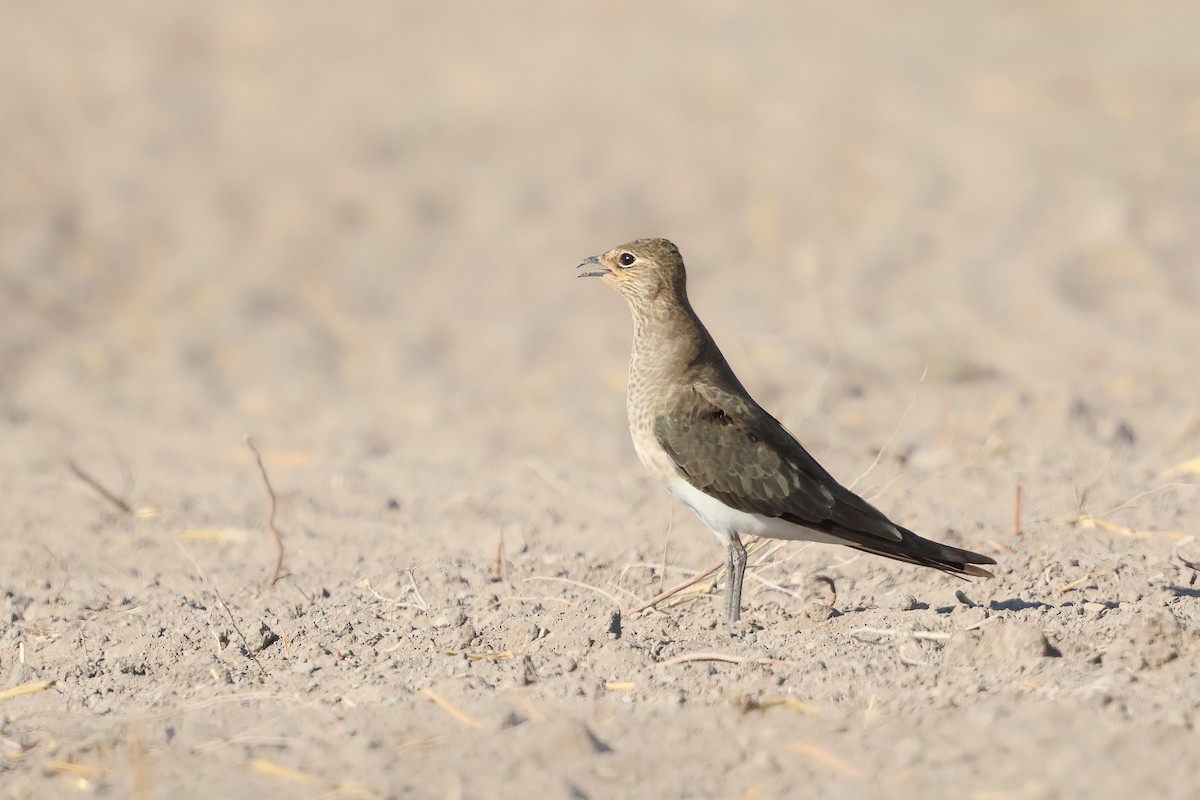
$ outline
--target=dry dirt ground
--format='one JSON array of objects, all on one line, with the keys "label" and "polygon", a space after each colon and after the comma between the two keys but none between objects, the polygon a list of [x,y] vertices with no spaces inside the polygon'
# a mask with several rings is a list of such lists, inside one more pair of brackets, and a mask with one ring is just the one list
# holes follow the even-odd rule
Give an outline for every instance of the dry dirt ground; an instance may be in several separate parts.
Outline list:
[{"label": "dry dirt ground", "polygon": [[[511,4],[174,2],[6,3],[0,42],[0,797],[623,797],[1194,798],[1200,749],[1200,368],[1200,5],[1189,2],[851,2]],[[623,394],[630,321],[619,296],[572,273],[579,259],[646,234],[675,238],[689,261],[693,301],[747,385],[831,470],[910,528],[996,557],[997,579],[972,583],[828,546],[790,544],[759,549],[747,584],[745,636],[724,630],[713,580],[645,615],[629,609],[721,556],[715,538],[643,474],[625,432]],[[276,491],[286,560],[275,586],[265,487],[243,439],[253,433]],[[1019,535],[1013,535],[1016,486],[1024,488]],[[115,495],[106,499],[68,464]]]}]

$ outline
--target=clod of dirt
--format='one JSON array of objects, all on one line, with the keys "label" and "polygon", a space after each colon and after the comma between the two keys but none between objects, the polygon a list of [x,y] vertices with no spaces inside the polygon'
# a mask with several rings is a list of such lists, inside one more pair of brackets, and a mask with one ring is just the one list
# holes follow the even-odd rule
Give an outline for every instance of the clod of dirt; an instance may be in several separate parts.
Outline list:
[{"label": "clod of dirt", "polygon": [[1139,669],[1152,669],[1161,667],[1179,656],[1183,643],[1183,634],[1177,618],[1167,609],[1146,611],[1136,616],[1119,633],[1105,655],[1104,661],[1108,662],[1114,660],[1130,664]]},{"label": "clod of dirt", "polygon": [[622,617],[620,609],[616,609],[611,613],[608,630],[607,632],[615,639],[619,639],[622,634]]},{"label": "clod of dirt", "polygon": [[528,686],[537,682],[538,678],[538,674],[532,659],[527,653],[522,658],[520,673],[518,682],[523,686]]},{"label": "clod of dirt", "polygon": [[260,624],[258,650],[260,652],[266,649],[275,643],[280,641],[280,637],[264,622]]},{"label": "clod of dirt", "polygon": [[948,666],[976,666],[983,663],[1007,663],[1021,667],[1029,666],[1041,658],[1062,656],[1060,652],[1049,643],[1041,629],[1030,623],[998,619],[983,624],[979,629],[972,631],[961,631],[953,635],[944,648],[944,663]]}]

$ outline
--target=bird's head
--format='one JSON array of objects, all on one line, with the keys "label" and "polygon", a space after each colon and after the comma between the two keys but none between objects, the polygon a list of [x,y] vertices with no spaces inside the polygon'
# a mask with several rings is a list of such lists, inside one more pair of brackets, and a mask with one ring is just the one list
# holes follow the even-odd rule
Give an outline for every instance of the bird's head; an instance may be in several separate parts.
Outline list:
[{"label": "bird's head", "polygon": [[635,307],[648,303],[664,294],[674,299],[684,299],[686,278],[683,260],[677,247],[667,239],[639,239],[614,248],[599,256],[590,257],[579,264],[579,277],[599,277],[619,291]]}]

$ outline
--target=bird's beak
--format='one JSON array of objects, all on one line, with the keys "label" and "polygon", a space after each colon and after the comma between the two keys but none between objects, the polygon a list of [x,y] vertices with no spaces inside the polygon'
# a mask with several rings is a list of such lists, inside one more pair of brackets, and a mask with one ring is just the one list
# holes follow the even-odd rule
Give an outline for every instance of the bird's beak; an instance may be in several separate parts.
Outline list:
[{"label": "bird's beak", "polygon": [[599,267],[599,269],[590,269],[586,271],[579,272],[577,277],[592,277],[603,276],[609,273],[609,270],[601,264],[597,256],[592,256],[581,262],[576,269],[582,269],[586,267]]}]

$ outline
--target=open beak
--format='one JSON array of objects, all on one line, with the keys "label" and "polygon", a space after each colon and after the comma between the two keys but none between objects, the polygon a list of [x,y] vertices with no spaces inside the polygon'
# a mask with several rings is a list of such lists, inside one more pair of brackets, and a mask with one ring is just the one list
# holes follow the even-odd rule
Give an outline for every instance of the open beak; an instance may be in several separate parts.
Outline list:
[{"label": "open beak", "polygon": [[597,256],[592,256],[581,262],[576,269],[583,269],[586,267],[600,267],[597,269],[591,269],[578,273],[578,277],[592,277],[603,276],[609,273],[609,270],[601,264]]}]

